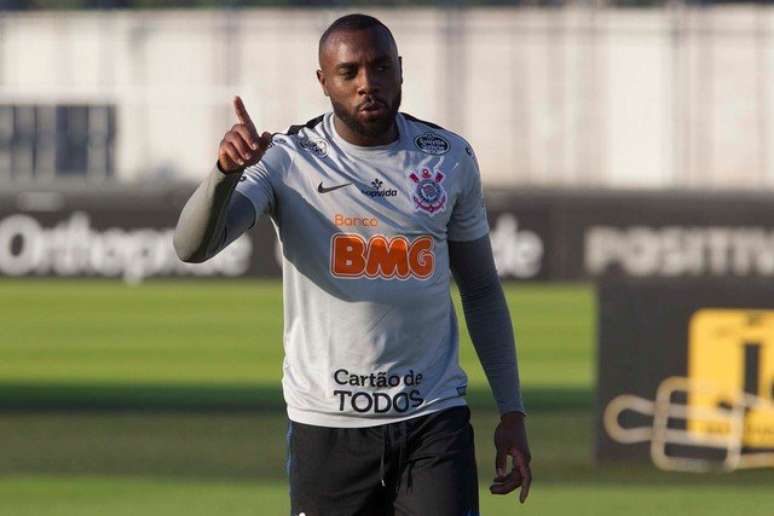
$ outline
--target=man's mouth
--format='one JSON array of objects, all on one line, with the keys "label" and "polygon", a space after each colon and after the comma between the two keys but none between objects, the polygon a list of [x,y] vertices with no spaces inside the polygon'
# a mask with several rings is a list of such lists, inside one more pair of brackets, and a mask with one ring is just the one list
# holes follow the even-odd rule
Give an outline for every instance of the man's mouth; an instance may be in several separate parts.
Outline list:
[{"label": "man's mouth", "polygon": [[385,114],[387,111],[387,106],[383,102],[374,100],[375,101],[369,101],[363,104],[359,107],[359,111],[369,116],[377,116]]}]

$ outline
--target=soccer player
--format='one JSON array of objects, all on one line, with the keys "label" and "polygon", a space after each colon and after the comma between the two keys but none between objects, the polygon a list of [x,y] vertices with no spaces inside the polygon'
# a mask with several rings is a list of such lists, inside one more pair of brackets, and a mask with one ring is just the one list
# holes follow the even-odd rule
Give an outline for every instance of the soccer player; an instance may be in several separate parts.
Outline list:
[{"label": "soccer player", "polygon": [[436,125],[397,111],[401,103],[402,64],[392,32],[374,17],[356,14],[337,19],[320,38],[318,80],[333,110],[283,134],[258,133],[240,97],[234,99],[237,122],[220,142],[217,163],[183,208],[173,240],[179,257],[188,263],[208,260],[253,225],[260,216],[269,215],[277,230],[283,252],[284,334],[283,390],[289,421],[287,455],[292,515],[377,515],[458,516],[479,514],[473,432],[464,398],[468,381],[458,362],[458,326],[449,291],[451,270],[460,289],[468,329],[502,417],[493,435],[497,453],[492,494],[506,494],[521,486],[520,501],[526,500],[532,478],[511,321],[493,261],[477,160],[465,139]]}]

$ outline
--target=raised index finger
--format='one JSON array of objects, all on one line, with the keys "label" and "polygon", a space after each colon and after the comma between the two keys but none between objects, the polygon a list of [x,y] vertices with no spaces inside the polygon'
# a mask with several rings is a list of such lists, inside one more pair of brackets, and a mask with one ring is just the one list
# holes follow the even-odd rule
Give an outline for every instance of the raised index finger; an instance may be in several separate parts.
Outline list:
[{"label": "raised index finger", "polygon": [[235,96],[233,103],[234,109],[237,117],[240,123],[246,125],[253,127],[253,123],[246,109],[242,100],[240,96]]}]

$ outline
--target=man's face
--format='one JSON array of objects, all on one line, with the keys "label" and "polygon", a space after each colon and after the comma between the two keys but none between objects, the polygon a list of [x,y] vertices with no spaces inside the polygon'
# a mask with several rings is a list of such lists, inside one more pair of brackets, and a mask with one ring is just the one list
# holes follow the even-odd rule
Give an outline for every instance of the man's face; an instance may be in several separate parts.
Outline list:
[{"label": "man's face", "polygon": [[400,59],[396,47],[386,31],[378,26],[355,31],[339,31],[331,34],[320,53],[320,67],[317,76],[325,94],[330,98],[335,115],[353,132],[367,138],[376,138],[386,133],[391,128],[400,105],[402,76]]}]

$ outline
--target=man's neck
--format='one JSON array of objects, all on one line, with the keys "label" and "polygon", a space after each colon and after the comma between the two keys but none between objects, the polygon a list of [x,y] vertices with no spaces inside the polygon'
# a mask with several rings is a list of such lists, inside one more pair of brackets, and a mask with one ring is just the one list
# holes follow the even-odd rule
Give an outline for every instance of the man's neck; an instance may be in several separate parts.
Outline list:
[{"label": "man's neck", "polygon": [[339,136],[349,143],[359,146],[380,146],[390,144],[398,139],[398,133],[397,126],[395,122],[382,134],[374,137],[370,137],[353,131],[341,120],[334,113],[334,126]]}]

